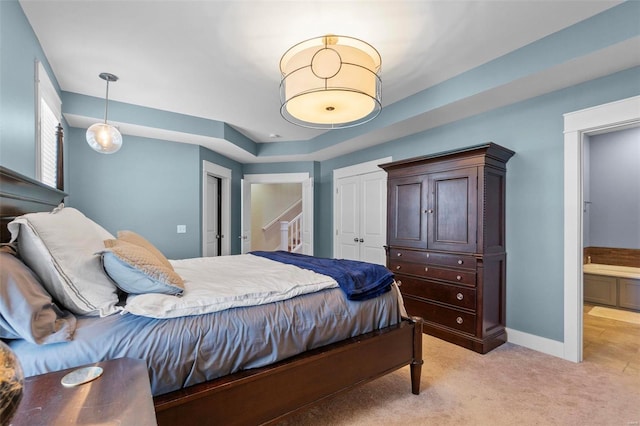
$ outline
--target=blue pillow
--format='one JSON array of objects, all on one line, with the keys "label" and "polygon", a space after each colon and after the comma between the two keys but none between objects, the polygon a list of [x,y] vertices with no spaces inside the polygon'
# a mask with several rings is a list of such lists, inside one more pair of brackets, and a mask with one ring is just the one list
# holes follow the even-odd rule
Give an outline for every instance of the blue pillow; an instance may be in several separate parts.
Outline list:
[{"label": "blue pillow", "polygon": [[108,248],[100,252],[102,259],[103,267],[107,274],[122,291],[132,294],[159,293],[173,295],[181,295],[184,290],[184,285],[181,277],[172,269],[167,268],[150,252],[144,248],[121,240],[105,240],[105,244]]}]

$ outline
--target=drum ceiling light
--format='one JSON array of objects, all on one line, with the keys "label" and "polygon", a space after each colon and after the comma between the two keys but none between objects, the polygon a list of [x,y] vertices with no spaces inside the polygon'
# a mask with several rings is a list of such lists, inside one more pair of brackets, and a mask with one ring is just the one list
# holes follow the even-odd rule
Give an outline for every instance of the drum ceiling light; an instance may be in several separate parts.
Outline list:
[{"label": "drum ceiling light", "polygon": [[289,122],[305,127],[319,129],[333,129],[351,127],[365,123],[376,117],[381,109],[381,81],[379,75],[381,64],[380,54],[373,46],[361,40],[345,36],[327,35],[304,41],[290,48],[281,58],[280,67],[282,78],[280,87],[281,103],[281,115]]},{"label": "drum ceiling light", "polygon": [[86,139],[91,148],[99,153],[106,154],[116,153],[122,146],[122,136],[117,128],[107,123],[108,102],[109,82],[114,82],[118,80],[118,77],[109,73],[102,73],[98,76],[107,82],[106,89],[104,123],[96,123],[90,126],[86,133]]}]

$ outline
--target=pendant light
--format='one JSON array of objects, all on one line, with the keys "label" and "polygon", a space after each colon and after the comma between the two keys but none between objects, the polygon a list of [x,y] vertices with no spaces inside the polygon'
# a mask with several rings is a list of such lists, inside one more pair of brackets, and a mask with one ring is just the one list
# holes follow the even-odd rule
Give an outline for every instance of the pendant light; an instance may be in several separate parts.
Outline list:
[{"label": "pendant light", "polygon": [[122,136],[117,128],[107,123],[108,102],[109,82],[114,82],[118,80],[118,77],[109,73],[102,73],[98,76],[107,82],[106,90],[104,123],[96,123],[90,126],[86,133],[86,139],[91,148],[99,153],[106,154],[111,154],[116,152],[122,147]]}]

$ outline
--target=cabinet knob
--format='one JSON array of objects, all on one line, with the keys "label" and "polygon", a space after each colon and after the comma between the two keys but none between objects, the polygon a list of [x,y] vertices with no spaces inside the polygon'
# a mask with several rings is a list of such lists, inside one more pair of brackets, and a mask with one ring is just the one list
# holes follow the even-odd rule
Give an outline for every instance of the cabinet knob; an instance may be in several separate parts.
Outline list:
[{"label": "cabinet knob", "polygon": [[398,264],[396,267],[396,270],[400,270],[401,268],[400,264],[399,266]]},{"label": "cabinet knob", "polygon": [[464,297],[462,293],[457,293],[456,297],[458,301],[459,299],[460,301],[463,300]]},{"label": "cabinet knob", "polygon": [[400,257],[402,256],[402,253],[398,252],[400,253],[397,253],[397,256]]},{"label": "cabinet knob", "polygon": [[352,240],[357,243],[359,241],[357,237]]},{"label": "cabinet knob", "polygon": [[425,272],[428,272],[429,270],[428,266],[427,268],[426,266],[424,269]]},{"label": "cabinet knob", "polygon": [[463,322],[463,321],[462,317],[457,317],[456,320],[457,324],[462,324]]},{"label": "cabinet knob", "polygon": [[463,263],[463,260],[459,259],[457,263],[460,265],[464,264]]},{"label": "cabinet knob", "polygon": [[433,212],[433,209],[428,209],[426,212],[430,214],[434,213]]},{"label": "cabinet knob", "polygon": [[364,241],[363,237],[362,239],[361,237],[359,240],[360,243],[363,243]]},{"label": "cabinet knob", "polygon": [[397,280],[396,283],[399,288],[402,284],[402,281],[401,280]]},{"label": "cabinet knob", "polygon": [[459,282],[460,281],[462,277],[459,275],[457,275],[456,278]]}]

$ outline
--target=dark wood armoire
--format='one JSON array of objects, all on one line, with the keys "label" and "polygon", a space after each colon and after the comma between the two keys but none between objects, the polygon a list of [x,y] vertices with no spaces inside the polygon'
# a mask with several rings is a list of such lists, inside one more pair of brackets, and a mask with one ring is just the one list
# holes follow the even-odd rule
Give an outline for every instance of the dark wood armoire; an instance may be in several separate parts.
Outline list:
[{"label": "dark wood armoire", "polygon": [[409,314],[424,318],[424,332],[481,353],[486,353],[506,341],[505,320],[506,264],[505,237],[505,195],[506,163],[515,152],[493,143],[488,143],[459,150],[389,163],[379,166],[388,172],[387,265],[395,274]]}]

